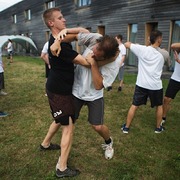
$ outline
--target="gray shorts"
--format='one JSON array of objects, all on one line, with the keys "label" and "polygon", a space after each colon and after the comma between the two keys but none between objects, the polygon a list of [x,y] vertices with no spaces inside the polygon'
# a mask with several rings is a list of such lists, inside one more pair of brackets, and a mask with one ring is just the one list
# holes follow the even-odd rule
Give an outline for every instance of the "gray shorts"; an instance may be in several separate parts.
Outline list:
[{"label": "gray shorts", "polygon": [[118,77],[119,81],[123,80],[124,74],[124,65],[120,67],[119,70]]},{"label": "gray shorts", "polygon": [[92,101],[86,101],[79,99],[75,97],[74,96],[75,108],[75,119],[78,119],[80,111],[83,105],[87,105],[88,109],[88,120],[91,125],[102,125],[104,122],[104,99],[102,98]]}]

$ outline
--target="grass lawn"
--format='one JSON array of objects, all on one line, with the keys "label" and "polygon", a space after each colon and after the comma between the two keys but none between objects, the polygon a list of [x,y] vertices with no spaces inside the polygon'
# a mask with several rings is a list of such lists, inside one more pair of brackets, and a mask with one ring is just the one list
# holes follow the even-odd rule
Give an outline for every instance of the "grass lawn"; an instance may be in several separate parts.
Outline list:
[{"label": "grass lawn", "polygon": [[[136,75],[126,73],[124,87],[122,92],[117,92],[118,85],[118,81],[114,82],[112,91],[105,91],[105,123],[110,129],[114,142],[115,153],[113,159],[108,161],[104,157],[104,153],[101,147],[103,140],[90,126],[87,121],[87,107],[84,107],[81,112],[80,117],[76,125],[73,144],[69,160],[69,165],[81,169],[81,174],[77,177],[68,179],[87,180],[151,180],[176,180],[180,178],[180,122],[180,93],[178,93],[175,99],[172,103],[172,107],[168,114],[167,122],[165,125],[166,130],[160,134],[155,134],[154,131],[156,122],[155,119],[155,109],[150,108],[150,104],[140,107],[136,114],[130,130],[129,134],[123,134],[120,129],[122,124],[125,122],[128,110],[131,104],[135,85]],[[6,96],[0,96],[0,109],[10,114],[10,115],[4,118],[0,118],[0,179],[5,180],[50,180],[57,179],[55,176],[55,166],[59,155],[59,151],[55,151],[43,152],[39,151],[39,145],[42,141],[47,131],[52,120],[47,99],[45,95],[45,67],[43,61],[38,58],[14,56],[14,63],[7,65],[7,59],[3,58],[5,66],[5,91],[9,94]],[[61,134],[61,128],[51,142],[59,143]],[[166,90],[168,80],[163,80],[164,87]]]}]

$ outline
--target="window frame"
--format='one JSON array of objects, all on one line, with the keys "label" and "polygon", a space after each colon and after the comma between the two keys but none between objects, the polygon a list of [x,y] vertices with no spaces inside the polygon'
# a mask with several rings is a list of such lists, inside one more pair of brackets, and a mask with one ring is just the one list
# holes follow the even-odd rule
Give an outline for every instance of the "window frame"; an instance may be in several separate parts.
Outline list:
[{"label": "window frame", "polygon": [[28,10],[25,10],[25,17],[26,21],[30,21],[32,18],[31,14],[31,10],[30,9],[26,9]]},{"label": "window frame", "polygon": [[45,3],[45,8],[48,9],[56,7],[56,3],[55,0],[52,0]]},{"label": "window frame", "polygon": [[92,0],[75,0],[76,7],[80,8],[90,6],[92,2]]},{"label": "window frame", "polygon": [[17,15],[15,14],[12,15],[12,20],[14,24],[17,24]]}]

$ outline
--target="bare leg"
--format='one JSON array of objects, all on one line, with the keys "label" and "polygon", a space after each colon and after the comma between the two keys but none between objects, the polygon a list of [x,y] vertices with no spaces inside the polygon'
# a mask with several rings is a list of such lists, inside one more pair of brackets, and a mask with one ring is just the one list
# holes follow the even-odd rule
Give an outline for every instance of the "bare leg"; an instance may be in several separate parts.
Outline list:
[{"label": "bare leg", "polygon": [[166,117],[167,114],[170,108],[170,104],[172,100],[171,98],[165,97],[164,96],[163,109],[163,116],[161,117]]},{"label": "bare leg", "polygon": [[44,140],[43,141],[41,145],[45,147],[48,147],[51,141],[51,140],[56,132],[57,132],[60,126],[59,122],[57,125],[55,122],[56,121],[53,121],[49,128],[47,135],[46,135]]},{"label": "bare leg", "polygon": [[74,123],[73,125],[72,120],[73,119],[69,118],[69,125],[66,126],[62,126],[62,134],[60,146],[61,146],[61,153],[60,155],[61,157],[58,162],[60,171],[64,171],[67,167],[67,162],[71,147],[72,143],[74,128]]},{"label": "bare leg", "polygon": [[138,106],[132,105],[131,105],[130,109],[129,109],[126,121],[126,127],[129,128],[129,126],[130,126],[133,119],[136,111],[138,108]]},{"label": "bare leg", "polygon": [[162,120],[163,108],[162,104],[161,106],[157,106],[156,109],[156,118],[157,122],[156,127],[159,128],[160,128]]},{"label": "bare leg", "polygon": [[103,140],[109,140],[110,136],[110,133],[108,127],[104,125],[92,125],[92,128],[103,138],[105,139]]},{"label": "bare leg", "polygon": [[120,80],[119,88],[120,86],[122,89],[123,84],[123,80]]},{"label": "bare leg", "polygon": [[10,59],[10,63],[13,63],[13,58],[11,54]]}]

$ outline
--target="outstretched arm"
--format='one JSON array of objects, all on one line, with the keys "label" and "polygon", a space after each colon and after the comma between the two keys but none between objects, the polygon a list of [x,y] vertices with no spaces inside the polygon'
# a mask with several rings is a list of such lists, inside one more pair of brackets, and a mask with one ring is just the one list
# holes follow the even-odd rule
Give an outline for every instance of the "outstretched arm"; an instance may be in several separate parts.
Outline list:
[{"label": "outstretched arm", "polygon": [[180,52],[180,43],[173,43],[171,46],[172,49],[175,50],[179,50]]},{"label": "outstretched arm", "polygon": [[77,27],[77,28],[64,29],[54,38],[56,39],[54,43],[51,45],[50,49],[53,55],[55,56],[59,56],[59,54],[61,50],[60,43],[63,42],[69,42],[76,41],[77,39],[78,32],[79,33],[81,32],[88,33],[90,32],[86,29],[81,27]]},{"label": "outstretched arm", "polygon": [[131,43],[132,42],[127,42],[124,44],[126,48],[130,49]]}]

